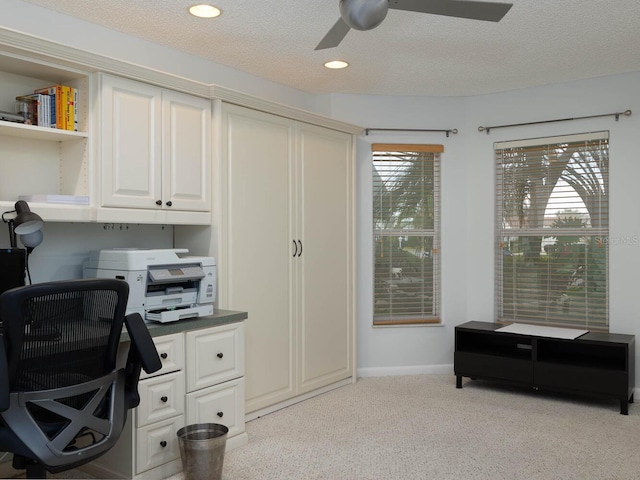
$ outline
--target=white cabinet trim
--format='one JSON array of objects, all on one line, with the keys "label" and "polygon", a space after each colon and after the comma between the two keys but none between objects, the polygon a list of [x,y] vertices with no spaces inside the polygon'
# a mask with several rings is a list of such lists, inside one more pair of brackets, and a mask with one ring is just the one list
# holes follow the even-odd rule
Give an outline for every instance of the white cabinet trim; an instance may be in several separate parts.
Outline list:
[{"label": "white cabinet trim", "polygon": [[225,87],[196,81],[111,58],[71,47],[4,28],[0,27],[0,44],[4,53],[13,53],[27,55],[31,58],[45,62],[51,62],[57,66],[87,72],[95,72],[99,71],[113,74],[210,99],[218,98],[228,102],[297,120],[357,135],[363,131],[363,127],[339,121],[311,112],[245,94]]}]

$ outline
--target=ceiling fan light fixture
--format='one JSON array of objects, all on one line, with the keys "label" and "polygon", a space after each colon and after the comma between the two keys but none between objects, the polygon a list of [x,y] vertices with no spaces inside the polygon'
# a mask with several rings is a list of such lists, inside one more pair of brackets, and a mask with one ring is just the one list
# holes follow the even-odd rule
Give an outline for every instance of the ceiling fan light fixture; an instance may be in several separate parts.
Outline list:
[{"label": "ceiling fan light fixture", "polygon": [[341,69],[345,68],[349,66],[349,63],[345,61],[339,60],[331,60],[333,61],[328,61],[324,63],[324,66],[329,69]]},{"label": "ceiling fan light fixture", "polygon": [[343,21],[350,27],[354,29],[364,31],[372,29],[380,25],[387,15],[389,4],[388,0],[340,0],[339,8]]},{"label": "ceiling fan light fixture", "polygon": [[199,4],[191,6],[188,10],[190,14],[197,17],[202,18],[214,18],[220,16],[222,12],[219,8],[208,4]]}]

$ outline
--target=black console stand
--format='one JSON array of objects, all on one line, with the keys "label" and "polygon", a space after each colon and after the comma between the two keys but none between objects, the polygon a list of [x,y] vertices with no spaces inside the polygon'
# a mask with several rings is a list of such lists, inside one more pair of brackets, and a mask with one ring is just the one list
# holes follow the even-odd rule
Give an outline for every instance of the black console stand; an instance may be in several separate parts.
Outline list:
[{"label": "black console stand", "polygon": [[462,377],[478,378],[501,381],[533,388],[612,398],[620,400],[620,414],[628,414],[628,404],[633,402],[633,392],[635,380],[635,336],[629,335],[590,332],[573,340],[498,332],[502,324],[471,321],[455,327],[455,338],[454,368],[457,388],[462,388]]}]

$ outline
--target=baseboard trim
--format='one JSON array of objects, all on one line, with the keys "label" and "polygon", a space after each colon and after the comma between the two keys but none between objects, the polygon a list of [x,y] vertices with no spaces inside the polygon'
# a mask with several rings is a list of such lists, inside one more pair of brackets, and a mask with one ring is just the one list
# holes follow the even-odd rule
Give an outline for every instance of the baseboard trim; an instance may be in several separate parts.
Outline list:
[{"label": "baseboard trim", "polygon": [[378,367],[358,368],[357,373],[357,377],[370,377],[393,376],[409,375],[428,374],[449,374],[453,375],[454,371],[453,364],[445,364],[441,365],[420,365],[410,366],[388,367]]},{"label": "baseboard trim", "polygon": [[247,422],[289,406],[335,389],[346,385],[354,383],[355,379],[351,377],[330,385],[287,400],[246,414],[245,417],[245,421]]}]

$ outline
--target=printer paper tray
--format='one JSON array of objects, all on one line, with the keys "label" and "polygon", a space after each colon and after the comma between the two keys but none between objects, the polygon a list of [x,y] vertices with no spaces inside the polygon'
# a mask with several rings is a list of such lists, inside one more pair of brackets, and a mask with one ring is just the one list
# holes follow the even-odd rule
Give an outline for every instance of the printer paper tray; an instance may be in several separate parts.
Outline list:
[{"label": "printer paper tray", "polygon": [[213,314],[213,304],[205,304],[203,305],[193,306],[175,307],[164,309],[156,309],[146,312],[145,320],[163,323],[176,321],[184,319],[210,315]]}]

